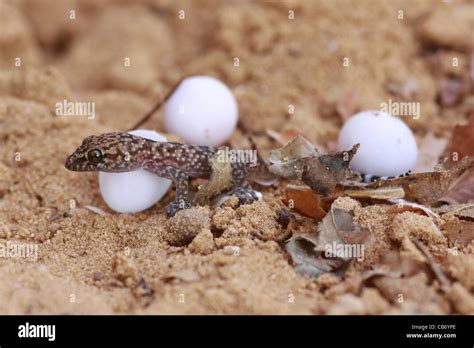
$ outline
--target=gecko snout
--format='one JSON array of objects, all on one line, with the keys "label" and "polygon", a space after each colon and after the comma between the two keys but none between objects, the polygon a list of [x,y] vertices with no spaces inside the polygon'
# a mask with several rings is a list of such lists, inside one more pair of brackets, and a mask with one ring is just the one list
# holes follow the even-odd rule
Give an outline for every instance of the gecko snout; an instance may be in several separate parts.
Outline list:
[{"label": "gecko snout", "polygon": [[72,171],[85,171],[92,170],[88,168],[87,161],[84,160],[79,157],[74,153],[67,157],[65,164],[65,168]]},{"label": "gecko snout", "polygon": [[66,169],[70,170],[74,170],[74,164],[73,155],[71,155],[67,157],[65,164]]}]

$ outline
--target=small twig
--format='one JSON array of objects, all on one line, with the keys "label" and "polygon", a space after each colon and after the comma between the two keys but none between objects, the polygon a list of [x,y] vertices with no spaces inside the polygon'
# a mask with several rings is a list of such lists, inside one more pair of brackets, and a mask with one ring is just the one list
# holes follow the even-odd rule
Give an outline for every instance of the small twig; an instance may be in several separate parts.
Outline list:
[{"label": "small twig", "polygon": [[427,248],[417,239],[413,237],[412,241],[423,254],[427,260],[433,272],[440,283],[442,292],[447,292],[449,291],[450,283],[448,279],[437,262],[434,260],[431,254]]},{"label": "small twig", "polygon": [[166,103],[171,96],[181,84],[182,82],[185,78],[181,78],[177,84],[170,90],[166,96],[162,99],[148,112],[129,130],[133,130],[139,127],[149,120],[154,113],[161,108],[164,103]]}]

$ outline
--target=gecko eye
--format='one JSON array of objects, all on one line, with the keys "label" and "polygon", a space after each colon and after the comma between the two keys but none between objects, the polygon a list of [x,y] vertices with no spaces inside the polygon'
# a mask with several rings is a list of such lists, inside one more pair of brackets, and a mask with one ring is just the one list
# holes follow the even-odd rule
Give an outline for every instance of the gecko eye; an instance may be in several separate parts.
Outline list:
[{"label": "gecko eye", "polygon": [[87,160],[91,163],[96,164],[100,163],[103,157],[103,154],[101,150],[97,149],[91,149],[93,150],[89,150],[86,155]]}]

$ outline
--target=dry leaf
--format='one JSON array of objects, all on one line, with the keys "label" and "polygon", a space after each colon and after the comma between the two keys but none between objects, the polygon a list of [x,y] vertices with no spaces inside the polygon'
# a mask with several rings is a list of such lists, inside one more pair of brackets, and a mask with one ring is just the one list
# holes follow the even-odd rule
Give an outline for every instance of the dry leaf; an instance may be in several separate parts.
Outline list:
[{"label": "dry leaf", "polygon": [[330,197],[324,197],[316,193],[306,186],[296,185],[289,185],[285,188],[284,193],[283,202],[290,208],[299,214],[319,220],[323,219],[329,209],[331,204],[337,196],[337,194]]},{"label": "dry leaf", "polygon": [[397,214],[400,213],[407,211],[413,212],[417,213],[422,212],[426,215],[430,217],[437,218],[439,218],[439,215],[434,212],[434,211],[422,205],[416,203],[404,201],[404,200],[399,199],[397,200],[388,200],[397,205],[395,205],[391,206],[387,211],[387,213]]},{"label": "dry leaf", "polygon": [[444,214],[451,213],[455,218],[449,218],[442,226],[445,235],[453,244],[461,244],[465,246],[469,245],[474,239],[474,203],[454,206],[452,205],[439,207],[437,211]]},{"label": "dry leaf", "polygon": [[[466,156],[474,156],[474,113],[472,113],[469,120],[468,124],[464,125],[459,125],[454,128],[450,143],[445,154],[450,161],[446,163],[449,167],[457,163],[451,160],[453,160],[454,153],[458,158],[463,158]],[[454,187],[452,189],[448,194],[439,200],[450,203],[465,203],[474,200],[474,173],[469,175],[468,175]]]},{"label": "dry leaf", "polygon": [[406,256],[402,256],[398,250],[389,251],[381,257],[381,263],[384,267],[388,267],[391,275],[397,277],[410,277],[415,275],[421,271],[425,271],[424,267],[425,263],[424,262],[411,257]]},{"label": "dry leaf", "polygon": [[[474,112],[470,117],[468,124],[464,125],[458,125],[454,128],[450,142],[446,152],[445,151],[445,156],[452,160],[452,155],[457,153],[457,158],[460,159],[464,158],[466,156],[474,156]],[[456,162],[448,162],[447,165],[452,165],[456,164]]]},{"label": "dry leaf", "polygon": [[[329,248],[343,249],[345,245],[359,245],[370,244],[373,240],[369,230],[354,224],[353,219],[353,212],[337,206],[337,200],[332,206],[330,211],[328,214],[318,226],[319,235],[318,236],[318,250],[325,251]],[[346,260],[356,257],[347,255],[339,258]]]},{"label": "dry leaf", "polygon": [[460,203],[465,203],[469,202],[474,201],[474,173],[471,173],[464,178],[458,183],[444,196],[438,200],[441,201],[453,204]]},{"label": "dry leaf", "polygon": [[271,151],[268,159],[270,163],[274,163],[294,161],[299,160],[306,157],[310,157],[319,155],[319,153],[312,143],[311,143],[301,135],[299,135],[290,142],[281,148],[277,150],[273,150]]},{"label": "dry leaf", "polygon": [[[375,189],[383,187],[401,187],[405,193],[404,199],[427,205],[434,203],[451,189],[463,174],[474,167],[474,157],[465,157],[455,166],[448,170],[436,172],[422,173],[417,173],[407,176],[399,178],[385,180],[381,180],[363,186],[364,189]],[[356,185],[351,188],[360,188],[362,185]]]},{"label": "dry leaf", "polygon": [[444,230],[446,235],[450,241],[456,244],[461,244],[465,246],[471,243],[474,238],[474,221],[458,220],[453,219],[449,221],[442,225],[442,229]]},{"label": "dry leaf", "polygon": [[448,206],[452,209],[446,210],[443,212],[450,212],[454,214],[457,217],[461,219],[474,222],[474,204],[462,204],[454,207],[452,206]]},{"label": "dry leaf", "polygon": [[292,142],[278,150],[274,150],[270,153],[269,160],[269,170],[276,175],[290,179],[302,181],[312,189],[318,193],[327,196],[333,192],[339,183],[355,176],[349,168],[349,164],[359,147],[359,143],[350,150],[337,153],[325,154],[320,154],[314,146],[307,140],[301,136],[297,136]]},{"label": "dry leaf", "polygon": [[399,199],[403,198],[405,193],[403,189],[399,187],[385,187],[377,189],[355,190],[344,190],[344,194],[353,198],[358,198],[356,199],[365,198],[382,200]]},{"label": "dry leaf", "polygon": [[292,237],[287,243],[285,248],[290,255],[294,264],[296,272],[307,276],[316,277],[324,273],[331,272],[337,272],[340,274],[346,270],[349,263],[352,259],[363,257],[363,246],[372,242],[373,238],[368,230],[354,224],[353,219],[353,212],[338,206],[336,200],[333,204],[329,212],[319,224],[317,232],[303,234]]},{"label": "dry leaf", "polygon": [[325,273],[335,271],[341,268],[345,263],[343,260],[335,258],[331,259],[327,259],[323,257],[323,252],[319,251],[315,249],[316,244],[309,234],[294,236],[286,243],[285,248],[289,254],[294,264],[294,270],[299,274],[311,277],[317,277]]},{"label": "dry leaf", "polygon": [[[359,287],[359,294],[365,286],[373,286],[377,288],[387,300],[392,301],[397,298],[400,289],[411,289],[406,287],[410,283],[414,283],[417,277],[423,280],[423,277],[419,277],[420,272],[424,273],[428,276],[433,276],[440,277],[442,284],[446,285],[446,278],[439,274],[437,276],[432,268],[434,264],[437,273],[440,269],[432,258],[428,261],[425,255],[420,251],[425,258],[424,261],[402,255],[397,251],[390,251],[382,256],[380,265],[377,265],[375,269],[364,272],[361,283]],[[411,296],[416,296],[416,290],[410,290]],[[428,286],[422,281],[418,284],[424,287]],[[395,290],[390,292],[390,289]]]},{"label": "dry leaf", "polygon": [[338,184],[350,178],[354,177],[354,173],[350,170],[349,166],[350,162],[357,151],[360,145],[356,143],[351,150],[317,156],[316,158],[306,158],[302,159],[304,164],[301,179],[304,183],[317,192],[325,196],[327,196],[333,192]]},{"label": "dry leaf", "polygon": [[[393,251],[389,252],[382,257],[381,264],[376,270],[364,272],[362,285],[373,285],[383,292],[387,292],[388,288],[392,284],[397,280],[410,279],[421,272],[429,273],[437,279],[440,284],[442,290],[445,291],[449,289],[450,283],[448,279],[442,270],[440,265],[433,257],[427,248],[418,240],[414,238],[413,243],[420,250],[426,262],[409,257],[402,257],[399,252]],[[388,291],[389,295],[388,297],[392,299],[396,297]]]}]

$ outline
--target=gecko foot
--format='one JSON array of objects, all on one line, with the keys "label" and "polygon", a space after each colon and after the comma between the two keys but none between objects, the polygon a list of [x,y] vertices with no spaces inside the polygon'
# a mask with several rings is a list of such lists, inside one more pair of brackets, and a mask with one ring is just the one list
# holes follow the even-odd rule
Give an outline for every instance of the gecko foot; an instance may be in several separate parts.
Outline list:
[{"label": "gecko foot", "polygon": [[175,201],[171,203],[166,207],[166,214],[168,218],[173,216],[180,210],[191,208],[192,205],[189,203],[182,201]]},{"label": "gecko foot", "polygon": [[243,187],[239,187],[232,190],[229,194],[232,195],[236,195],[239,200],[239,204],[250,204],[258,200],[258,196],[256,195],[255,191],[250,188]]}]

